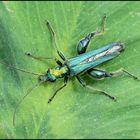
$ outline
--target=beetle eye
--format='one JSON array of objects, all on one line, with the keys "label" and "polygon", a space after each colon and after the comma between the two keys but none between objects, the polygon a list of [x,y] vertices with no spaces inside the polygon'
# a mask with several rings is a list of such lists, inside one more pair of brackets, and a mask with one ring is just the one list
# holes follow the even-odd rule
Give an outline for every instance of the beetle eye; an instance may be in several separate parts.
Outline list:
[{"label": "beetle eye", "polygon": [[42,81],[42,77],[41,76],[37,79],[40,81]]},{"label": "beetle eye", "polygon": [[48,68],[47,73],[49,73],[50,72],[50,68]]}]

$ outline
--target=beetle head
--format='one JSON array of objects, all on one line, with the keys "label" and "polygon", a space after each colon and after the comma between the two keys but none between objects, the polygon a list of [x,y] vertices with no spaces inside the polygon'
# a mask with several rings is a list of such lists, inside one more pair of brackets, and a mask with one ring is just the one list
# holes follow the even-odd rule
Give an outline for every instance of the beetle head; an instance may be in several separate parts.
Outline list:
[{"label": "beetle head", "polygon": [[51,73],[49,68],[46,73],[44,75],[40,75],[38,79],[39,79],[39,82],[45,82],[49,81],[52,82],[56,81],[56,77],[52,74]]}]

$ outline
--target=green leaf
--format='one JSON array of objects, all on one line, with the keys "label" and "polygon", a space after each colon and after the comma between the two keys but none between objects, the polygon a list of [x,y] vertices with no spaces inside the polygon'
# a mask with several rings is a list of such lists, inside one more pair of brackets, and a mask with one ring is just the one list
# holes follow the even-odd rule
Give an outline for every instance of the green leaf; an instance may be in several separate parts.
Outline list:
[{"label": "green leaf", "polygon": [[[35,85],[38,80],[36,76],[28,74],[9,68],[4,65],[0,64],[0,138],[140,138],[140,93],[140,82],[133,79],[126,74],[122,76],[96,81],[84,74],[83,78],[90,86],[102,89],[114,96],[118,98],[116,103],[106,97],[81,87],[75,78],[70,79],[67,87],[61,91],[60,91],[51,104],[47,103],[53,92],[63,84],[62,78],[55,83],[47,83],[33,90],[31,94],[25,99],[19,107],[16,114],[15,128],[12,123],[13,115],[14,110],[19,102],[27,92],[27,90]],[[91,43],[88,51],[98,48],[108,43],[120,41],[124,43],[126,48],[124,52],[117,58],[100,66],[100,68],[104,69],[107,71],[114,71],[122,67],[126,68],[134,74],[140,77],[140,71],[139,73],[140,63],[139,64],[140,56],[140,49],[139,45],[140,41],[140,32],[139,28],[140,22],[139,2],[15,2],[5,1],[0,3],[0,60],[8,65],[10,65],[33,72],[42,73],[46,72],[49,67],[52,68],[56,66],[55,62],[50,60],[45,63],[31,59],[23,54],[29,52],[35,55],[47,57],[58,57],[54,48],[50,33],[46,26],[46,20],[49,20],[56,33],[57,41],[60,49],[65,55],[68,58],[76,56],[76,46],[79,40],[91,32],[101,28],[101,19],[105,12],[107,16],[106,31],[105,35],[95,38]]]}]

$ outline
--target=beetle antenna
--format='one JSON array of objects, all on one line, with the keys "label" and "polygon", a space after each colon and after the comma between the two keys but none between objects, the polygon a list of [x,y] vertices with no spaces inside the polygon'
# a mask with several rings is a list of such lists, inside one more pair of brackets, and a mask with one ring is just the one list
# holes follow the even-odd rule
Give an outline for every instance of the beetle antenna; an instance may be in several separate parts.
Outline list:
[{"label": "beetle antenna", "polygon": [[10,68],[13,69],[19,70],[19,71],[30,74],[35,75],[42,75],[37,73],[27,71],[23,69],[17,68],[13,66],[12,66],[0,61],[1,64],[5,65]]},{"label": "beetle antenna", "polygon": [[13,118],[13,126],[15,126],[15,119],[17,110],[25,98],[36,88],[45,81],[42,81],[36,84],[36,85],[29,89],[28,90],[27,92],[23,97],[18,103],[14,111]]}]

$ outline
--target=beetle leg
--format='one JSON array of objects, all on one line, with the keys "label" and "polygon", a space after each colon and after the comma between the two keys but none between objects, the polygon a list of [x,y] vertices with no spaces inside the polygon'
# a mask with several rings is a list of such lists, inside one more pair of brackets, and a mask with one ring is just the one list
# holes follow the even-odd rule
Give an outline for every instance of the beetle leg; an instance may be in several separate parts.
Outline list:
[{"label": "beetle leg", "polygon": [[87,35],[86,37],[79,41],[78,45],[77,46],[77,53],[80,54],[85,53],[89,43],[91,40],[93,38],[97,36],[103,35],[105,31],[105,26],[106,16],[105,14],[102,20],[102,27],[101,31],[93,32]]},{"label": "beetle leg", "polygon": [[50,57],[47,57],[35,56],[28,52],[26,53],[25,54],[25,55],[31,58],[41,61],[47,59],[54,59]]},{"label": "beetle leg", "polygon": [[105,72],[105,71],[92,68],[93,69],[91,69],[87,71],[90,76],[97,79],[102,79],[107,77],[111,77],[113,76],[109,73]]},{"label": "beetle leg", "polygon": [[65,61],[66,59],[61,51],[58,50],[58,47],[56,39],[56,35],[52,27],[49,22],[50,21],[46,21],[46,24],[51,33],[55,46],[55,47],[57,51],[58,56],[59,55],[61,59]]},{"label": "beetle leg", "polygon": [[137,80],[140,80],[139,78],[128,71],[126,69],[122,68],[116,71],[108,73],[104,71],[92,68],[93,69],[88,70],[88,74],[94,78],[101,79],[107,77],[116,77],[125,73],[132,77],[133,78]]},{"label": "beetle leg", "polygon": [[140,80],[139,78],[131,73],[127,70],[123,68],[119,69],[119,70],[109,73],[114,77],[121,75],[125,73],[132,77],[133,78],[137,80]]},{"label": "beetle leg", "polygon": [[56,58],[55,57],[55,61],[59,66],[63,66],[63,63],[59,60]]},{"label": "beetle leg", "polygon": [[79,77],[81,76],[76,76],[76,77],[82,86],[87,88],[91,90],[97,91],[97,92],[106,96],[115,101],[116,101],[116,98],[113,96],[102,90],[95,88],[92,87],[88,85],[87,86],[84,80]]},{"label": "beetle leg", "polygon": [[31,58],[41,61],[48,60],[53,60],[60,66],[62,66],[63,65],[61,61],[56,58],[46,57],[35,56],[29,53],[26,53],[24,54]]},{"label": "beetle leg", "polygon": [[52,96],[48,101],[49,104],[52,100],[53,100],[57,93],[67,85],[68,81],[68,77],[64,77],[64,85],[60,87],[60,88],[56,90]]}]

